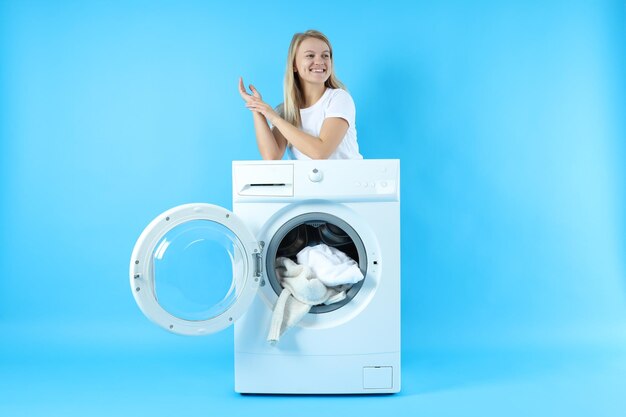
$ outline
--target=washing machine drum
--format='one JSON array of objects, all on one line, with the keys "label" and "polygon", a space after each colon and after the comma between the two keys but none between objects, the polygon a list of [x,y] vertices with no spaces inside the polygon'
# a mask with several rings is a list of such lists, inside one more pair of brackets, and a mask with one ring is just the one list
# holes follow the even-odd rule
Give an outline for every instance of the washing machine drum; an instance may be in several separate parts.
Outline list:
[{"label": "washing machine drum", "polygon": [[334,247],[356,261],[365,279],[351,286],[346,292],[346,298],[336,303],[313,306],[309,312],[315,314],[332,312],[344,306],[356,296],[362,287],[367,275],[367,256],[364,244],[357,232],[345,221],[329,213],[311,212],[294,217],[279,228],[271,239],[266,252],[266,271],[269,282],[274,292],[278,295],[282,292],[283,288],[276,272],[276,259],[280,257],[287,257],[296,262],[298,253],[307,246],[313,246],[323,244]]},{"label": "washing machine drum", "polygon": [[323,223],[318,229],[320,236],[321,241],[330,246],[337,247],[354,243],[348,234],[341,228],[330,223]]}]

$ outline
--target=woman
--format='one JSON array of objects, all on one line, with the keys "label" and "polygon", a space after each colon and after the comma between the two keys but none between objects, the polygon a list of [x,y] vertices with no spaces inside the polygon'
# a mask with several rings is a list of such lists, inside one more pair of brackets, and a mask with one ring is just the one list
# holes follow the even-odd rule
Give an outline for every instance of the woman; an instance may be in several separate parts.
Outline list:
[{"label": "woman", "polygon": [[251,95],[245,88],[242,77],[239,81],[239,92],[246,103],[246,107],[252,111],[257,142],[262,158],[268,160],[282,159],[287,148],[290,159],[362,159],[357,142],[355,124],[355,108],[353,100],[340,81],[335,77],[332,59],[332,47],[324,34],[314,30],[294,34],[289,48],[284,85],[284,102],[275,110],[262,100],[261,94],[250,84]]}]

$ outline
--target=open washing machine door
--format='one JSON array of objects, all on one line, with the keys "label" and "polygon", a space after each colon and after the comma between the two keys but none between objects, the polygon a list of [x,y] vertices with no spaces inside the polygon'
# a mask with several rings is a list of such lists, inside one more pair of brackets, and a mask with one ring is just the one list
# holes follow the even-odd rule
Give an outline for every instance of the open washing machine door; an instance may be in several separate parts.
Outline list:
[{"label": "open washing machine door", "polygon": [[247,311],[258,289],[261,278],[262,261],[260,244],[243,222],[231,212],[221,207],[204,203],[180,205],[161,214],[148,225],[139,238],[133,249],[130,266],[130,283],[135,300],[143,313],[152,321],[169,331],[185,335],[198,335],[214,333],[229,326]]}]

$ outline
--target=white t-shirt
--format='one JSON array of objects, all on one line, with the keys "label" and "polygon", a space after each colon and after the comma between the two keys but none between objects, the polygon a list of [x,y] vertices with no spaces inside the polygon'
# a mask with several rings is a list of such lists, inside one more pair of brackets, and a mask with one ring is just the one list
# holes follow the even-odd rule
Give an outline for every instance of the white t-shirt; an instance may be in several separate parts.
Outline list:
[{"label": "white t-shirt", "polygon": [[[310,107],[300,110],[302,125],[302,130],[306,133],[318,138],[323,123],[326,118],[333,117],[338,117],[348,121],[349,127],[344,137],[338,146],[328,159],[364,159],[359,152],[355,123],[355,107],[354,102],[349,93],[342,89],[337,89],[327,88],[323,95],[315,104]],[[307,160],[311,159],[290,144],[287,149],[289,159]]]}]

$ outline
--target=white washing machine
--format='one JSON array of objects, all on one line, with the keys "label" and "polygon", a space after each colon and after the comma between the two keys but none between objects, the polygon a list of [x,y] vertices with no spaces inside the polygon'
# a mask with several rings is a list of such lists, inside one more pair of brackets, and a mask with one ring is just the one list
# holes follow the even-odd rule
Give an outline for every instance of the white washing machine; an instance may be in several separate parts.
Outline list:
[{"label": "white washing machine", "polygon": [[[242,393],[304,394],[394,393],[400,390],[400,182],[398,160],[313,160],[309,161],[233,161],[233,211],[205,203],[188,204],[170,209],[153,220],[140,236],[133,250],[130,267],[130,282],[135,299],[146,317],[171,332],[186,335],[205,335],[219,331],[235,323],[235,391]],[[350,288],[345,299],[334,304],[314,306],[301,322],[289,330],[273,345],[266,341],[273,309],[281,289],[275,270],[276,257],[283,256],[293,258],[303,247],[323,243],[341,250],[357,262],[365,278]]]}]

